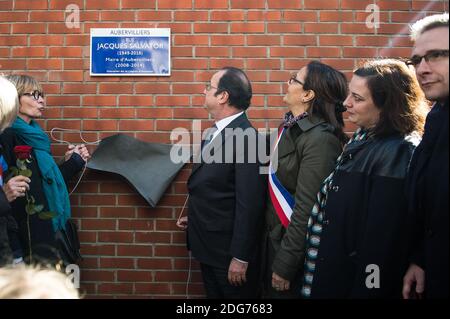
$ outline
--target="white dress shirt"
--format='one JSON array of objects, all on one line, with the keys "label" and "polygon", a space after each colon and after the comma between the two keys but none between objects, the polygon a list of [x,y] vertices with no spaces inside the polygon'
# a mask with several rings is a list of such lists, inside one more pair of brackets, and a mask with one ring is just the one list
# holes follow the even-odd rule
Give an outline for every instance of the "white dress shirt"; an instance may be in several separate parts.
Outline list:
[{"label": "white dress shirt", "polygon": [[215,123],[217,130],[214,134],[212,140],[217,136],[234,120],[240,116],[245,112],[243,111],[239,113],[225,118]]}]

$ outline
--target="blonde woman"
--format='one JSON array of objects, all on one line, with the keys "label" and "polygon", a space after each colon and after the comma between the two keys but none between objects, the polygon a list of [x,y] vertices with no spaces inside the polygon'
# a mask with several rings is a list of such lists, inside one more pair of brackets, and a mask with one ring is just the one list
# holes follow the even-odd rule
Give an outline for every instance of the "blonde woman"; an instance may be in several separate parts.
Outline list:
[{"label": "blonde woman", "polygon": [[[62,260],[68,263],[72,263],[76,260],[70,260],[68,256],[62,255],[63,251],[57,241],[55,236],[66,229],[67,222],[70,218],[70,203],[66,183],[77,173],[81,170],[89,157],[89,153],[84,145],[76,146],[69,146],[64,162],[58,166],[53,159],[50,148],[51,143],[49,138],[36,121],[41,118],[46,109],[45,95],[41,86],[34,78],[24,75],[11,75],[6,78],[15,85],[19,99],[19,108],[18,115],[12,126],[4,131],[0,140],[3,147],[5,160],[10,167],[15,166],[19,158],[27,160],[27,167],[31,173],[29,180],[29,187],[21,186],[20,192],[27,193],[26,197],[19,197],[11,203],[13,214],[18,226],[20,241],[23,255],[32,261],[52,263]],[[29,214],[30,206],[30,198],[33,198],[33,214]],[[5,192],[11,191],[9,181],[6,185]],[[41,212],[48,212],[43,217]],[[19,148],[22,153],[18,152]]]}]

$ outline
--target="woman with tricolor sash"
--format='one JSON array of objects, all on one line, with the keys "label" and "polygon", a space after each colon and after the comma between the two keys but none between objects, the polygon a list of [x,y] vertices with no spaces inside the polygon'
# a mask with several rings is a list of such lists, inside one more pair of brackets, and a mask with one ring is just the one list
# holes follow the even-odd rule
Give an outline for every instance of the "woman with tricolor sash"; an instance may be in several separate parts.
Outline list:
[{"label": "woman with tricolor sash", "polygon": [[316,195],[324,178],[330,174],[347,138],[343,131],[344,123],[342,113],[345,109],[342,104],[347,94],[347,80],[342,73],[322,63],[314,61],[293,75],[288,82],[287,92],[284,98],[289,110],[285,117],[284,123],[280,126],[276,146],[272,153],[269,178],[269,193],[265,215],[266,223],[263,254],[264,296],[268,298],[290,298],[298,296],[298,284],[301,276],[305,253],[305,237],[309,215],[314,204]]},{"label": "woman with tricolor sash", "polygon": [[334,170],[324,181],[317,195],[308,226],[304,281],[301,291],[304,298],[334,299],[355,298],[401,298],[403,277],[408,265],[408,247],[409,243],[407,199],[405,189],[405,182],[411,157],[421,138],[427,109],[423,94],[414,74],[404,62],[396,60],[376,60],[367,62],[355,71],[349,87],[350,93],[344,104],[348,109],[349,121],[359,127],[339,158]]}]

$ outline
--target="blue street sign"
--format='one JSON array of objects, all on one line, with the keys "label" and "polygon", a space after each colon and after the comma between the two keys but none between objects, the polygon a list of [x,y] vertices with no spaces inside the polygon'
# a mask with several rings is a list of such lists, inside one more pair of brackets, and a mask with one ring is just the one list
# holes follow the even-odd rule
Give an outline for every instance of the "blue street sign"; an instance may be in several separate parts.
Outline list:
[{"label": "blue street sign", "polygon": [[170,51],[171,38],[170,33],[170,29],[91,29],[91,76],[168,76],[171,74]]}]

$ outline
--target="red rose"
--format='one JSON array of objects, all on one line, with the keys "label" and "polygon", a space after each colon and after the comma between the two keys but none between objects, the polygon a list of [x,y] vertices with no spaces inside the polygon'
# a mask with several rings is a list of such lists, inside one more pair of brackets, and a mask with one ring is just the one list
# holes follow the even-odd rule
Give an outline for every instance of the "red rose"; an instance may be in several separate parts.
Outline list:
[{"label": "red rose", "polygon": [[30,146],[24,145],[14,146],[14,152],[17,158],[17,159],[24,160],[29,159],[31,155],[32,147]]}]

